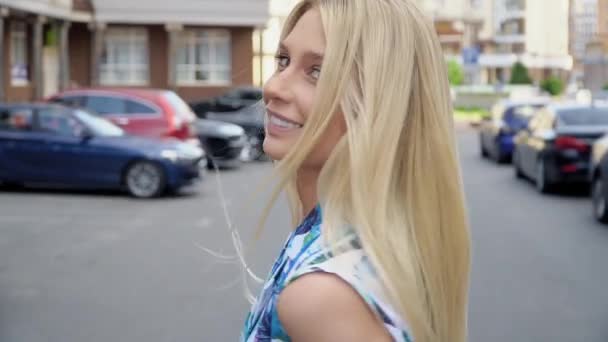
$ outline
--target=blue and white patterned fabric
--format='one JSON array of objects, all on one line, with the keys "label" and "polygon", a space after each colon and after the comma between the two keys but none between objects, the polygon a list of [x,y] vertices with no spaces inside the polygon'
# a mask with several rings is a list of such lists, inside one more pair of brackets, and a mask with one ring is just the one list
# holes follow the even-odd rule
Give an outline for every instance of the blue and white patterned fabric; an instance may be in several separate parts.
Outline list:
[{"label": "blue and white patterned fabric", "polygon": [[259,297],[248,316],[241,337],[241,342],[264,342],[291,341],[279,320],[276,303],[280,293],[288,284],[303,275],[313,272],[324,272],[334,274],[353,287],[369,306],[383,321],[385,327],[392,336],[395,342],[412,342],[407,326],[388,302],[371,264],[367,258],[354,234],[348,235],[350,248],[339,251],[335,254],[330,252],[324,247],[321,235],[321,208],[317,205],[289,237],[274,265]]}]

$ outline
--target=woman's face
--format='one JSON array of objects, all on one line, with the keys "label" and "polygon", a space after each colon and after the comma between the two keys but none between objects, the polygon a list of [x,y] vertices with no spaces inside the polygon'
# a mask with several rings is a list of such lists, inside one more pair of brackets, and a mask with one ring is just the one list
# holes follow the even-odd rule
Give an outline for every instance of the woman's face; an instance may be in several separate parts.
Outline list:
[{"label": "woman's face", "polygon": [[[291,32],[280,44],[277,56],[277,69],[275,73],[266,83],[264,89],[264,100],[267,112],[266,125],[266,134],[264,142],[264,151],[274,160],[280,160],[293,148],[303,129],[310,114],[315,98],[318,94],[316,85],[320,75],[326,45],[324,32],[320,14],[317,9],[310,9],[300,18]],[[321,168],[329,156],[333,148],[345,132],[345,124],[341,113],[337,113],[332,119],[330,125],[319,143],[305,162],[303,166]]]}]

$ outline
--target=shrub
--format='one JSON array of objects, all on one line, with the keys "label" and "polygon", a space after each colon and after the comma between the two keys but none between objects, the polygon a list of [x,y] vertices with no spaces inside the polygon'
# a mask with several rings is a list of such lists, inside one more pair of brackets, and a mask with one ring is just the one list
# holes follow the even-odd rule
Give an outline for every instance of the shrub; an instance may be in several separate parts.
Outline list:
[{"label": "shrub", "polygon": [[454,86],[460,85],[463,83],[464,79],[464,72],[461,65],[456,61],[454,60],[450,60],[447,65],[448,69],[448,76],[450,84]]},{"label": "shrub", "polygon": [[532,84],[532,81],[528,74],[528,70],[526,66],[519,62],[517,62],[512,66],[511,78],[509,83],[512,84]]},{"label": "shrub", "polygon": [[554,96],[561,94],[564,89],[564,85],[562,80],[556,77],[552,76],[542,81],[540,87],[545,91],[551,95]]}]

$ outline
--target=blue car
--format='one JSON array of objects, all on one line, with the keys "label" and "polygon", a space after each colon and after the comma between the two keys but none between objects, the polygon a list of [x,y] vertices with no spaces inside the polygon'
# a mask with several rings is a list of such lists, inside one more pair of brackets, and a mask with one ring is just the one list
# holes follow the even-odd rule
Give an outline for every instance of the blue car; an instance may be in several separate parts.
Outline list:
[{"label": "blue car", "polygon": [[126,189],[133,197],[146,198],[159,196],[167,190],[174,191],[199,179],[201,169],[206,166],[206,157],[202,148],[175,140],[165,141],[129,136],[120,128],[105,119],[94,115],[84,110],[55,105],[41,104],[25,104],[23,105],[0,105],[0,182],[4,184],[38,184],[61,185],[73,188],[99,189],[104,188]]},{"label": "blue car", "polygon": [[514,137],[518,132],[526,127],[531,116],[539,109],[549,104],[549,99],[543,98],[534,98],[534,99],[514,101],[515,100],[502,100],[496,103],[492,109],[491,117],[484,118],[479,128],[480,150],[481,156],[484,158],[488,157],[499,163],[507,162],[511,160],[514,147]]}]

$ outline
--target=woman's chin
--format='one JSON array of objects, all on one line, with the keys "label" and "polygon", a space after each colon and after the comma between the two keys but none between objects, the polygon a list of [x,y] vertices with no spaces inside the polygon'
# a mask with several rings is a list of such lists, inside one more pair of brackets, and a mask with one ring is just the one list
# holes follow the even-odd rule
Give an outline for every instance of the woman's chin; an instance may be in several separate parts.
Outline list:
[{"label": "woman's chin", "polygon": [[274,138],[266,134],[263,144],[263,149],[266,155],[270,157],[270,159],[277,161],[281,161],[286,154],[287,154],[289,147],[284,141],[280,141],[280,139]]}]

